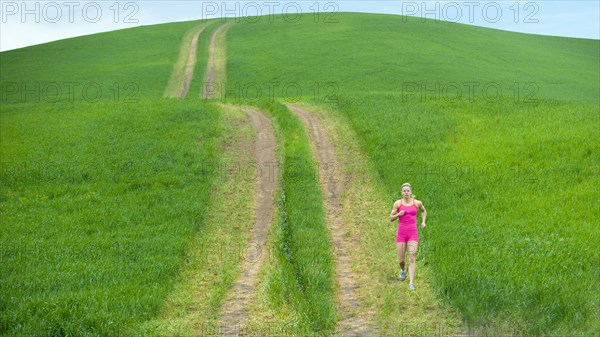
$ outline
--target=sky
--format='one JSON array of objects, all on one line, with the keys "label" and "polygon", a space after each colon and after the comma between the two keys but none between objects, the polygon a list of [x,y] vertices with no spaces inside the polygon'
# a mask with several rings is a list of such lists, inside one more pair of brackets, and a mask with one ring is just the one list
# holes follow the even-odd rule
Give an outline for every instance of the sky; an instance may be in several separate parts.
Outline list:
[{"label": "sky", "polygon": [[269,20],[269,15],[283,14],[290,23],[302,20],[312,20],[318,22],[331,22],[336,20],[336,12],[358,12],[406,15],[437,20],[449,21],[492,28],[533,34],[600,39],[600,1],[595,0],[581,1],[563,1],[559,0],[543,1],[395,1],[188,1],[166,1],[162,0],[134,1],[99,0],[93,1],[36,1],[26,0],[8,1],[0,0],[0,51],[4,51],[66,38],[144,25],[222,17],[238,17],[242,20]]}]

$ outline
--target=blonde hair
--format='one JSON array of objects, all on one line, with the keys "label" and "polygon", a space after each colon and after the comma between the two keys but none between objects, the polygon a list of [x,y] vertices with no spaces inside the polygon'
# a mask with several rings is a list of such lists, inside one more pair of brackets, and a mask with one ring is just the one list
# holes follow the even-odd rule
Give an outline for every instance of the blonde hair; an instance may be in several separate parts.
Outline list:
[{"label": "blonde hair", "polygon": [[400,190],[401,194],[404,187],[409,187],[411,191],[411,198],[415,199],[414,198],[416,197],[412,194],[412,187],[410,183],[407,182],[403,184],[402,185]]}]

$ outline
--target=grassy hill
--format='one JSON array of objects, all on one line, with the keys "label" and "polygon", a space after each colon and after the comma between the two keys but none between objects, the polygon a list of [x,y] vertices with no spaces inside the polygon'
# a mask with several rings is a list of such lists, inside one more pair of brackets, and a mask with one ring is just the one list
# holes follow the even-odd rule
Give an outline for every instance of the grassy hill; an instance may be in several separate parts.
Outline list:
[{"label": "grassy hill", "polygon": [[[63,94],[62,100],[68,100],[69,83],[76,83],[72,85],[75,99],[93,101],[96,96],[96,88],[100,87],[101,93],[98,98],[108,100],[115,99],[119,102],[144,98],[160,98],[166,86],[178,53],[182,33],[199,23],[195,22],[178,23],[139,27],[128,29],[79,37],[9,51],[1,53],[2,70],[1,79],[4,86],[10,83],[26,84],[28,88],[34,88],[37,83],[41,92],[37,97],[41,101],[51,102],[56,100],[56,84],[60,87]],[[20,95],[6,91],[7,87],[2,87],[6,94],[6,101],[10,103],[22,101]],[[81,92],[86,85],[90,88],[87,97]],[[25,100],[32,101],[36,96],[28,95]],[[48,88],[48,95],[43,95],[44,88]],[[132,84],[128,89],[126,84]],[[65,58],[65,51],[69,56]]]},{"label": "grassy hill", "polygon": [[[280,20],[236,23],[227,34],[227,71],[230,102],[253,102],[252,97],[267,98],[270,85],[277,101],[299,98],[340,114],[353,127],[362,150],[376,168],[375,178],[387,187],[390,204],[399,197],[398,187],[407,180],[430,211],[422,261],[431,267],[438,294],[467,319],[484,323],[509,321],[533,334],[590,333],[598,328],[599,255],[597,251],[600,190],[600,148],[598,144],[600,41],[529,35],[468,26],[383,15],[339,13],[337,23],[287,22]],[[2,164],[0,195],[2,261],[0,331],[6,334],[25,333],[115,335],[157,315],[185,258],[190,236],[201,231],[215,177],[202,170],[203,163],[222,161],[221,144],[225,138],[222,113],[215,105],[190,98],[182,101],[162,99],[183,34],[199,22],[186,22],[136,28],[70,39],[1,53],[0,157]],[[197,92],[202,66],[191,85]],[[67,93],[70,83],[76,83],[71,100]],[[286,291],[271,285],[279,298]],[[207,40],[201,40],[198,48],[206,48]],[[24,95],[23,85],[34,91]],[[382,219],[390,209],[381,209]],[[53,93],[60,86],[60,97]]]},{"label": "grassy hill", "polygon": [[362,147],[377,168],[377,174],[388,188],[390,204],[399,197],[398,187],[405,181],[412,181],[417,196],[430,206],[430,227],[424,234],[430,250],[423,252],[433,270],[439,295],[460,311],[467,320],[484,325],[494,322],[510,322],[531,334],[547,333],[566,334],[597,329],[598,273],[591,267],[600,261],[600,256],[591,248],[600,238],[597,230],[600,162],[598,139],[600,84],[600,41],[530,35],[442,22],[438,23],[411,18],[405,22],[397,16],[342,13],[337,23],[289,22],[282,20],[273,22],[241,23],[232,27],[228,36],[228,81],[248,90],[239,92],[239,98],[252,100],[255,87],[261,87],[263,96],[272,88],[275,97],[285,101],[297,100],[297,88],[302,88],[302,100],[322,105],[326,109],[337,110],[346,117],[358,136]]},{"label": "grassy hill", "polygon": [[[351,95],[360,92],[368,93],[399,92],[403,86],[412,91],[412,84],[425,85],[431,90],[437,83],[441,88],[448,87],[448,98],[454,98],[451,83],[457,83],[463,92],[463,98],[468,98],[469,83],[478,83],[475,98],[483,101],[481,90],[487,84],[497,84],[502,87],[503,97],[520,97],[521,101],[530,95],[539,99],[554,99],[599,104],[598,94],[600,87],[597,76],[599,70],[600,42],[596,40],[553,37],[516,33],[445,22],[421,22],[421,18],[408,18],[405,23],[401,17],[392,15],[342,13],[336,16],[338,23],[315,23],[311,20],[301,20],[297,23],[290,23],[280,18],[271,22],[267,19],[254,23],[242,21],[231,30],[228,39],[231,56],[228,60],[229,82],[243,84],[256,83],[266,90],[270,82],[281,83],[279,89],[274,91],[275,96],[294,98],[295,92],[290,90],[287,96],[281,89],[285,84],[298,83],[307,99],[314,99],[315,85],[321,84],[321,98],[326,92],[325,83],[335,83],[341,92]],[[535,83],[535,87],[523,88],[527,83]],[[515,83],[519,83],[520,92],[516,95]],[[494,90],[488,94],[493,99]]]},{"label": "grassy hill", "polygon": [[2,260],[0,334],[91,335],[127,335],[130,327],[154,316],[160,309],[187,254],[190,238],[205,226],[204,218],[211,200],[211,188],[217,172],[212,168],[220,163],[224,130],[222,115],[215,106],[196,102],[163,99],[162,95],[177,57],[181,37],[196,21],[137,28],[70,39],[1,53],[2,104],[0,110],[0,155],[2,166],[0,194]]}]

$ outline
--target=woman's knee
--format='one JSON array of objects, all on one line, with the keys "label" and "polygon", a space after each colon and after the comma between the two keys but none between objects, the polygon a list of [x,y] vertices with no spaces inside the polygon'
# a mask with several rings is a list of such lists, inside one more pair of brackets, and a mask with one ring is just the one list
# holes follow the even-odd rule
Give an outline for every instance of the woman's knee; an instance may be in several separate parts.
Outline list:
[{"label": "woman's knee", "polygon": [[411,253],[410,255],[409,253],[409,260],[412,264],[413,263],[416,261],[415,253]]}]

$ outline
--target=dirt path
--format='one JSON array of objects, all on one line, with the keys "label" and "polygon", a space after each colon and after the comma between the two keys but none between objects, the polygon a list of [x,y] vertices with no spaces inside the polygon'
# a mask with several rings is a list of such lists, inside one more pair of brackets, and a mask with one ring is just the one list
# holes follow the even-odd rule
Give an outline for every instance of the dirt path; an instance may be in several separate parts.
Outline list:
[{"label": "dirt path", "polygon": [[182,98],[186,96],[189,89],[193,74],[196,61],[197,47],[198,39],[200,34],[204,30],[205,26],[203,26],[195,33],[192,39],[183,78],[178,95],[179,98]]},{"label": "dirt path", "polygon": [[190,30],[184,35],[179,54],[170,78],[164,93],[164,97],[172,97],[181,98],[185,97],[189,89],[196,61],[197,45],[199,36],[206,27],[208,25],[204,24],[195,27]]},{"label": "dirt path", "polygon": [[[220,335],[229,336],[238,336],[247,316],[247,305],[259,280],[258,273],[267,255],[266,246],[267,236],[274,212],[274,194],[276,187],[278,174],[275,155],[276,141],[271,121],[260,111],[250,108],[243,109],[248,115],[253,126],[257,131],[257,137],[254,147],[254,158],[261,170],[257,176],[258,181],[254,203],[256,213],[250,239],[240,267],[240,275],[231,289],[221,309],[219,328]],[[232,212],[242,211],[244,210],[232,210]]]},{"label": "dirt path", "polygon": [[202,91],[201,95],[203,99],[209,99],[214,97],[215,90],[206,90],[207,85],[217,89],[224,83],[218,83],[216,80],[224,81],[224,78],[220,79],[215,78],[218,68],[225,69],[225,65],[219,65],[218,61],[225,62],[225,58],[224,55],[216,55],[217,47],[219,47],[216,40],[221,32],[225,33],[226,29],[230,27],[235,21],[230,21],[223,24],[213,31],[210,38],[209,51],[208,64],[205,75],[204,81],[202,87]]},{"label": "dirt path", "polygon": [[[253,150],[256,166],[249,169],[256,169],[258,181],[254,198],[254,204],[255,216],[253,226],[250,233],[251,237],[244,252],[239,268],[239,276],[225,298],[219,314],[218,330],[219,335],[230,336],[240,335],[248,315],[248,306],[259,280],[259,271],[267,255],[266,243],[269,230],[274,214],[274,196],[277,183],[278,172],[276,162],[276,139],[271,121],[261,111],[251,108],[243,108],[257,134]],[[214,84],[218,90],[220,83],[225,81],[225,69],[226,65],[224,39],[226,29],[232,25],[235,21],[230,21],[223,24],[213,31],[210,39],[208,64],[203,85],[202,98],[207,99],[214,97],[215,90],[206,90],[207,84]],[[245,210],[232,209],[233,213]]]},{"label": "dirt path", "polygon": [[335,149],[320,120],[300,106],[289,104],[290,109],[300,118],[308,133],[316,163],[318,162],[320,182],[324,197],[327,211],[327,222],[332,234],[333,243],[335,248],[336,266],[336,280],[338,284],[338,310],[343,314],[342,318],[338,323],[337,331],[339,336],[375,336],[378,332],[368,323],[369,318],[356,315],[360,305],[356,291],[358,287],[357,277],[352,270],[352,261],[349,252],[357,250],[357,245],[348,238],[342,222],[340,200],[345,188],[344,184],[345,178],[341,170],[335,154]]}]

